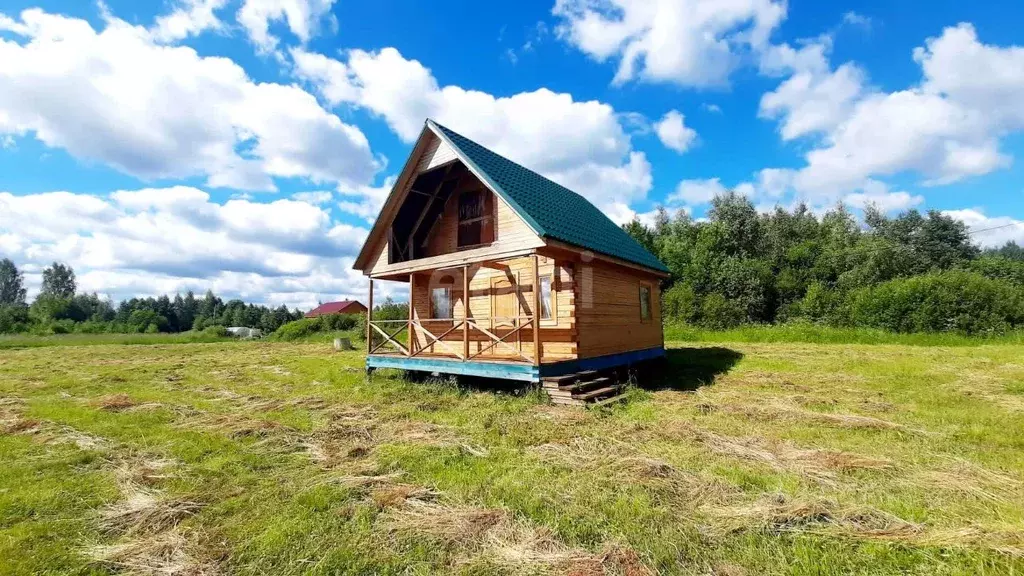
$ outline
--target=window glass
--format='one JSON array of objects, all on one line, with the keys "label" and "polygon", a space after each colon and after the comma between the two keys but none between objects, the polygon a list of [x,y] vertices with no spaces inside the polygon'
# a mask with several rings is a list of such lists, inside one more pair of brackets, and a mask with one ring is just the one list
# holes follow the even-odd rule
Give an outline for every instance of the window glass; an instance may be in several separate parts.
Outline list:
[{"label": "window glass", "polygon": [[493,219],[490,208],[490,191],[486,190],[466,191],[459,195],[458,226],[458,232],[457,243],[459,247],[474,246],[493,242],[494,238]]},{"label": "window glass", "polygon": [[439,288],[433,288],[431,292],[432,314],[432,318],[437,319],[448,319],[452,318],[451,301],[451,289],[447,287],[441,287]]},{"label": "window glass", "polygon": [[552,302],[551,279],[551,275],[540,276],[540,281],[541,293],[540,297],[541,305],[541,319],[548,320],[552,318]]},{"label": "window glass", "polygon": [[640,288],[640,299],[641,319],[644,321],[651,319],[651,287],[642,285]]}]

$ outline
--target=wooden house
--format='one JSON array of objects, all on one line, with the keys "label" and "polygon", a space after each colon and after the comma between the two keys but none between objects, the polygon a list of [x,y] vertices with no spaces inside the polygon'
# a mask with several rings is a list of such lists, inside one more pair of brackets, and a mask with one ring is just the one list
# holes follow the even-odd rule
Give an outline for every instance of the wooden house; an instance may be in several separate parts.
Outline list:
[{"label": "wooden house", "polygon": [[365,314],[367,309],[362,303],[352,300],[345,300],[334,302],[322,303],[312,310],[304,314],[304,318],[315,318],[321,316],[335,314]]},{"label": "wooden house", "polygon": [[[659,283],[668,275],[666,267],[585,198],[428,119],[413,149],[353,266],[370,278],[369,315],[367,325],[367,369],[387,368],[551,383],[552,397],[562,396],[567,400],[590,400],[615,391],[599,378],[586,380],[590,374],[664,356]],[[410,283],[409,320],[379,320],[372,318],[374,278]]]}]

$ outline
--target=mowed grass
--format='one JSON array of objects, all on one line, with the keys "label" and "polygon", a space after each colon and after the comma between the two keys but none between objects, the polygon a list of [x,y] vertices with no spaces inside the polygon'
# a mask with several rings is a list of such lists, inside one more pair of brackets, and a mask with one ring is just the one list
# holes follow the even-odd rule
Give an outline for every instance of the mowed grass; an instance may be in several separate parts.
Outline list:
[{"label": "mowed grass", "polygon": [[396,374],[379,373],[367,382],[360,352],[335,353],[323,343],[232,342],[207,344],[108,345],[10,349],[0,353],[0,573],[19,574],[452,574],[1011,574],[1024,572],[1024,347],[1015,345],[965,347],[805,344],[672,344],[662,374],[644,376],[626,404],[603,411],[548,406],[538,393],[404,380]]}]

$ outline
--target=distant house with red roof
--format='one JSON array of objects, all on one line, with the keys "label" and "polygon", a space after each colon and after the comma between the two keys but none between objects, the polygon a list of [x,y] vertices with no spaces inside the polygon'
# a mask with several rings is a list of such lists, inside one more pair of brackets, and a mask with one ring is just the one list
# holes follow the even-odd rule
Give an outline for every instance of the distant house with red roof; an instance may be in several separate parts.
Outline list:
[{"label": "distant house with red roof", "polygon": [[305,314],[305,318],[315,318],[323,315],[336,314],[365,314],[367,309],[364,305],[357,301],[351,300],[345,300],[343,301],[323,303],[314,309]]}]

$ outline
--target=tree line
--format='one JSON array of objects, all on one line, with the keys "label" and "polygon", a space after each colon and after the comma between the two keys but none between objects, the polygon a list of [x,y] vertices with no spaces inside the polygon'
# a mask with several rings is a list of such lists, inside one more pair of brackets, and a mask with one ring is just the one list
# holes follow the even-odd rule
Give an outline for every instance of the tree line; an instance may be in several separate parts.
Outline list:
[{"label": "tree line", "polygon": [[732,192],[715,198],[705,220],[696,220],[681,211],[671,216],[664,208],[658,210],[652,227],[635,220],[622,227],[666,264],[672,274],[663,287],[663,315],[666,321],[723,329],[740,325],[802,321],[833,325],[872,327],[901,332],[930,331],[956,331],[966,333],[1004,332],[1024,326],[1024,248],[1012,242],[998,249],[980,250],[964,223],[935,211],[908,210],[892,218],[873,206],[866,207],[862,225],[842,203],[818,217],[802,204],[790,211],[779,207],[770,213],[759,213],[748,199]]},{"label": "tree line", "polygon": [[27,303],[23,274],[10,259],[0,259],[0,333],[30,332],[43,333],[99,333],[103,332],[142,333],[197,331],[233,326],[243,326],[262,329],[266,333],[273,332],[282,325],[302,317],[302,312],[282,306],[275,308],[247,303],[237,299],[225,301],[210,291],[200,298],[191,291],[181,295],[126,299],[117,304],[93,294],[78,293],[75,273],[69,265],[55,262],[43,271],[41,290],[32,303]]}]

